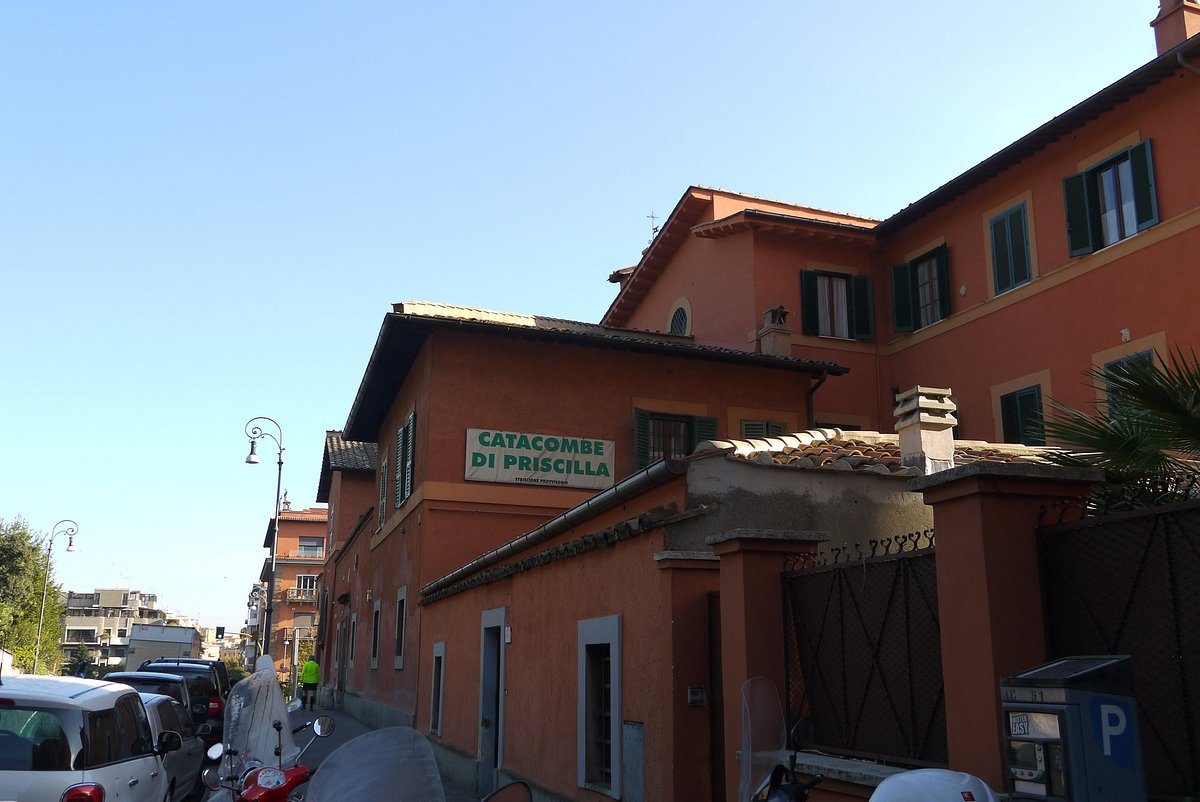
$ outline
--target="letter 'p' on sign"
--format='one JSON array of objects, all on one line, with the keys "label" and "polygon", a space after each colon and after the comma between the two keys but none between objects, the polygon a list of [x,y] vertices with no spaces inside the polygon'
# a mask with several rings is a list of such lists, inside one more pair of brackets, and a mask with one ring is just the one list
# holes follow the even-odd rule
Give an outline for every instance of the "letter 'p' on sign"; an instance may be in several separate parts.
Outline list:
[{"label": "letter 'p' on sign", "polygon": [[1103,744],[1104,756],[1113,757],[1113,738],[1123,735],[1126,731],[1128,723],[1126,713],[1120,706],[1112,704],[1100,704],[1100,726]]}]

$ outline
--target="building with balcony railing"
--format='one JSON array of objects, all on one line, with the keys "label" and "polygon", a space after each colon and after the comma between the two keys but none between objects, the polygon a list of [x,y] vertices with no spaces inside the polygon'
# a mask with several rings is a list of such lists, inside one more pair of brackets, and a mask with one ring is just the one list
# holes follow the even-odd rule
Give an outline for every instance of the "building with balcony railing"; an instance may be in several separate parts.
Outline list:
[{"label": "building with balcony railing", "polygon": [[68,660],[77,647],[83,645],[100,666],[118,666],[125,662],[130,632],[135,625],[143,625],[176,617],[158,608],[158,595],[126,588],[97,588],[90,592],[66,592],[66,604],[63,617],[64,636],[59,645]]},{"label": "building with balcony railing", "polygon": [[[280,512],[275,555],[274,583],[268,598],[272,611],[272,629],[266,650],[272,655],[278,671],[289,671],[297,648],[293,641],[296,631],[305,633],[300,640],[315,637],[317,624],[318,579],[324,568],[326,532],[328,521],[328,510],[321,507],[297,510],[286,507]],[[275,521],[270,521],[263,545],[269,548],[275,531]],[[270,558],[264,561],[259,580],[266,583],[270,575]]]}]

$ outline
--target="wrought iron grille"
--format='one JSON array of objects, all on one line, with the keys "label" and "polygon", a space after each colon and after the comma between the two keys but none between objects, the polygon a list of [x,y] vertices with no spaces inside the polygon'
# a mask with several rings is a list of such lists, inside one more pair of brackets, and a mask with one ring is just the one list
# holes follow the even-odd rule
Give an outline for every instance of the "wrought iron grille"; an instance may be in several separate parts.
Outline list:
[{"label": "wrought iron grille", "polygon": [[914,766],[946,765],[947,747],[933,533],[929,530],[839,549],[801,560],[793,571],[783,574],[788,720],[811,717],[816,747],[827,751]]},{"label": "wrought iron grille", "polygon": [[1200,793],[1200,503],[1192,502],[1041,528],[1039,535],[1044,585],[1047,646],[1050,658],[1082,654],[1130,654],[1132,661],[1147,784],[1153,798],[1190,797]]}]

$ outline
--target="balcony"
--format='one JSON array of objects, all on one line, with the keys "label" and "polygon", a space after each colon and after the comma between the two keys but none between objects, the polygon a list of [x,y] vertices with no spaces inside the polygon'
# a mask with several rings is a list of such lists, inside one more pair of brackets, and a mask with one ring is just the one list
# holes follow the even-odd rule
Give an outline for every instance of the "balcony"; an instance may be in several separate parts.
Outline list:
[{"label": "balcony", "polygon": [[285,590],[284,597],[287,602],[301,603],[302,602],[315,603],[317,599],[317,590],[314,588],[289,588]]},{"label": "balcony", "polygon": [[309,562],[323,562],[325,557],[323,548],[319,549],[309,548],[303,548],[296,551],[280,552],[276,552],[276,560],[300,561]]}]

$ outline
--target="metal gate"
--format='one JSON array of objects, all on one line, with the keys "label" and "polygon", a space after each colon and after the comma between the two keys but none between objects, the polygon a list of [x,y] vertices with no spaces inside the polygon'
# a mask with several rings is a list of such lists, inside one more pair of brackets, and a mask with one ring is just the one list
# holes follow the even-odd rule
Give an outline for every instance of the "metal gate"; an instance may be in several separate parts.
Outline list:
[{"label": "metal gate", "polygon": [[810,716],[818,749],[912,766],[941,766],[948,761],[933,531],[929,531],[869,542],[869,547],[840,548],[806,561],[783,575],[788,720]]},{"label": "metal gate", "polygon": [[1044,591],[1048,657],[1094,654],[1131,654],[1147,782],[1152,798],[1190,797],[1200,793],[1200,505],[1194,502],[1102,517],[1042,528],[1039,532]]}]

